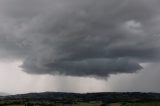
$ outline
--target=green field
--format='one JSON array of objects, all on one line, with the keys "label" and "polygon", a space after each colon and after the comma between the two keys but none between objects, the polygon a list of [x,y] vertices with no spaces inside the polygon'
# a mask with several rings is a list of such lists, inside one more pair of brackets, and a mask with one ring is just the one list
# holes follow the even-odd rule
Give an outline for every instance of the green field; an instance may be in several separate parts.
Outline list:
[{"label": "green field", "polygon": [[123,103],[103,103],[100,101],[84,102],[77,102],[69,104],[70,103],[62,103],[58,102],[58,103],[54,101],[42,101],[44,102],[40,101],[22,101],[8,100],[6,101],[0,101],[0,106],[160,106],[160,101],[154,101],[150,102],[152,101],[148,102],[147,101],[145,102],[135,102],[131,103],[127,102]]},{"label": "green field", "polygon": [[142,102],[138,103],[113,103],[109,105],[111,106],[160,106],[160,102]]}]

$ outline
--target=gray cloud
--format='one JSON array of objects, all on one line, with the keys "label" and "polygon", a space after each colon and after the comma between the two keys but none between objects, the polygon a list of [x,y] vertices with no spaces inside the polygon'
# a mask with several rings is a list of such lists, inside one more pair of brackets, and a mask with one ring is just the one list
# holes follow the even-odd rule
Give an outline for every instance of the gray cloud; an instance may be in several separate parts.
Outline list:
[{"label": "gray cloud", "polygon": [[128,75],[124,74],[118,75],[119,76],[113,75],[109,80],[109,85],[110,85],[112,90],[118,92],[127,92],[125,91],[134,92],[158,92],[160,91],[159,86],[160,86],[159,82],[159,78],[160,70],[159,72],[160,64],[158,63],[154,63],[150,64],[146,64],[146,66],[144,66],[144,69],[146,69],[142,71],[137,74],[126,74]]},{"label": "gray cloud", "polygon": [[1,16],[0,21],[0,53],[3,58],[21,59],[23,62],[22,67],[26,73],[43,74],[61,74],[75,76],[93,76],[106,77],[111,74],[124,73],[133,73],[142,69],[141,63],[159,61],[160,38],[159,31],[159,6],[158,8],[159,1],[155,0],[151,1],[147,0],[111,0],[113,1],[105,0],[98,1],[94,0],[67,0],[69,1],[61,0],[49,0],[45,1],[41,0],[32,0],[27,1],[21,0],[5,1],[3,0],[1,4],[3,4],[2,8],[4,9],[0,11]]}]

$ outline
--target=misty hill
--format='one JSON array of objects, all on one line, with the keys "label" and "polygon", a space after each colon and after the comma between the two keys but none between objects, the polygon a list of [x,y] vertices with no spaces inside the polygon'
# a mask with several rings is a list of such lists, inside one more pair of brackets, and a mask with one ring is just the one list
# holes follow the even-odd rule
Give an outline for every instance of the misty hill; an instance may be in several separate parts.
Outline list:
[{"label": "misty hill", "polygon": [[54,92],[46,92],[42,93],[34,93],[22,94],[16,95],[4,96],[0,98],[3,99],[16,99],[33,100],[44,100],[61,101],[86,101],[84,102],[91,101],[96,101],[113,102],[123,102],[130,101],[128,102],[143,101],[153,101],[160,100],[160,94],[158,93],[141,93],[137,92],[129,93],[111,93],[113,92],[105,93],[88,93],[84,94],[72,93]]},{"label": "misty hill", "polygon": [[10,94],[4,92],[0,92],[0,96],[6,96]]}]

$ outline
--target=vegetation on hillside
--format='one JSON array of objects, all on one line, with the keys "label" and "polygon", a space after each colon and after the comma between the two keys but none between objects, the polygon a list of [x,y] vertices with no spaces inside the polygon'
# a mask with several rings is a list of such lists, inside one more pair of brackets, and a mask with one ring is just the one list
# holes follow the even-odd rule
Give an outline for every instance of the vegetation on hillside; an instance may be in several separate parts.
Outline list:
[{"label": "vegetation on hillside", "polygon": [[85,94],[67,93],[58,93],[46,92],[44,93],[31,93],[27,94],[17,95],[8,96],[0,97],[0,106],[160,106],[160,94],[152,93],[137,93],[139,92],[133,93],[89,93]]}]

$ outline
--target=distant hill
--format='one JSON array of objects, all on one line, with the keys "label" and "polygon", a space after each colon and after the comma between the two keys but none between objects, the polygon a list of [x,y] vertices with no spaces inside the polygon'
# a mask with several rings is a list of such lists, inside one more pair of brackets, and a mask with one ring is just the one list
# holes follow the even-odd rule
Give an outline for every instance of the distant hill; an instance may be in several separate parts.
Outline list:
[{"label": "distant hill", "polygon": [[141,101],[153,101],[160,100],[160,94],[158,93],[142,93],[136,92],[120,93],[109,92],[97,93],[88,93],[84,94],[72,93],[54,92],[45,92],[41,93],[31,93],[25,94],[13,95],[1,97],[1,99],[18,99],[35,100],[46,100],[63,101],[92,101],[96,101],[113,102],[123,102],[130,101],[128,102]]},{"label": "distant hill", "polygon": [[0,92],[0,96],[5,96],[10,95],[8,93]]}]

